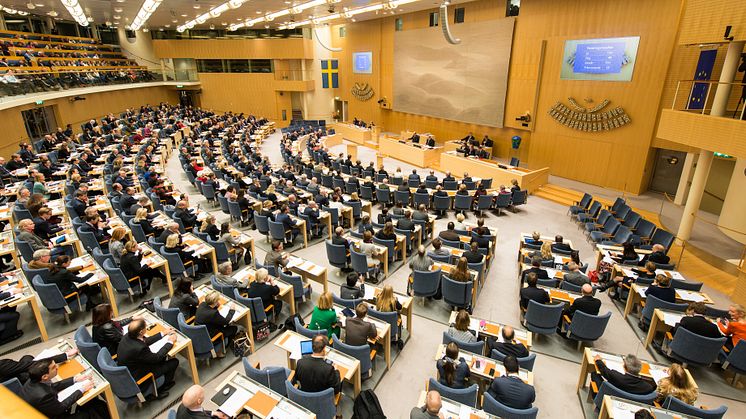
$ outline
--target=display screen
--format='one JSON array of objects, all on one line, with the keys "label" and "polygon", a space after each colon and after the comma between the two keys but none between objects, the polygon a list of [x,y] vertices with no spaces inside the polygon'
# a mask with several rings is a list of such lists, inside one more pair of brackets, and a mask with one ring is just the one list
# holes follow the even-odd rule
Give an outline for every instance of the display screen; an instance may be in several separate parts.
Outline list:
[{"label": "display screen", "polygon": [[353,73],[364,74],[372,74],[372,52],[357,52],[353,54]]},{"label": "display screen", "polygon": [[561,79],[572,80],[626,81],[632,80],[632,78],[640,37],[624,37],[622,38],[612,38],[577,40],[566,40],[564,49],[561,75]]}]

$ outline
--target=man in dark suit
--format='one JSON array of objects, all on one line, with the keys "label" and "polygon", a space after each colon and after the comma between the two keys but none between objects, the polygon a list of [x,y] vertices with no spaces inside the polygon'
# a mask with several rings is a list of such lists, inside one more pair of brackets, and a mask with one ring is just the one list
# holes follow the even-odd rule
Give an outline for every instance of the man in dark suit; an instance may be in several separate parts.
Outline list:
[{"label": "man in dark suit", "polygon": [[308,229],[317,236],[321,236],[324,228],[324,225],[320,223],[319,217],[320,213],[318,206],[316,202],[311,201],[306,207],[302,213],[309,218]]},{"label": "man in dark suit", "polygon": [[318,195],[314,198],[314,202],[320,207],[325,207],[329,206],[329,202],[328,193],[326,190],[321,190]]},{"label": "man in dark suit", "polygon": [[686,311],[687,316],[683,317],[675,326],[672,332],[674,336],[679,327],[685,329],[700,336],[711,338],[721,338],[722,336],[717,325],[704,317],[707,308],[703,302],[695,302],[690,303]]},{"label": "man in dark suit", "polygon": [[79,189],[75,191],[75,198],[71,201],[71,205],[75,213],[78,217],[82,219],[85,215],[85,210],[88,206],[88,198],[87,193]]},{"label": "man in dark suit", "polygon": [[[146,322],[141,319],[135,319],[129,323],[127,332],[120,341],[117,352],[117,365],[127,367],[136,382],[152,371],[155,378],[164,377],[165,382],[158,390],[158,400],[168,396],[167,390],[175,385],[173,378],[179,362],[176,358],[168,359],[168,353],[176,342],[177,336],[173,330],[169,330],[166,334],[168,341],[157,353],[153,353],[148,347],[162,338],[161,332],[146,338]],[[146,380],[140,386],[144,389],[153,384],[151,380]]]},{"label": "man in dark suit", "polygon": [[601,301],[593,296],[593,289],[590,284],[586,284],[581,287],[582,297],[580,298],[576,298],[570,306],[564,310],[563,314],[566,315],[572,319],[573,316],[576,311],[580,311],[590,315],[598,315],[601,305]]},{"label": "man in dark suit", "polygon": [[219,411],[208,411],[201,406],[205,399],[203,386],[195,384],[187,389],[184,393],[182,398],[182,402],[177,409],[176,414],[176,419],[207,419],[211,418],[226,419],[230,417]]},{"label": "man in dark suit", "polygon": [[299,233],[299,230],[297,226],[297,222],[290,217],[290,210],[288,205],[283,205],[280,213],[276,217],[276,222],[281,223],[286,234],[286,239],[287,241],[288,231],[290,234],[290,243],[294,242],[296,238]]},{"label": "man in dark suit", "polygon": [[367,303],[359,303],[355,309],[356,317],[350,317],[346,319],[345,330],[345,343],[354,346],[359,346],[366,345],[369,339],[375,339],[377,335],[377,331],[374,324],[364,320],[368,311]]},{"label": "man in dark suit", "polygon": [[132,216],[135,216],[138,210],[142,208],[144,208],[149,209],[151,202],[149,198],[145,196],[140,196],[142,197],[138,198],[136,203],[132,205],[128,208],[128,214]]},{"label": "man in dark suit", "polygon": [[573,250],[572,249],[569,244],[563,243],[563,238],[561,235],[557,235],[556,234],[554,243],[552,245],[552,249],[553,251],[557,250],[565,252],[569,252]]},{"label": "man in dark suit", "polygon": [[[58,372],[58,365],[51,359],[34,361],[29,368],[29,379],[23,386],[19,396],[45,416],[55,419],[60,418],[86,419],[91,418],[108,418],[106,404],[98,399],[94,399],[81,406],[77,407],[75,413],[71,413],[71,409],[75,402],[82,397],[83,393],[93,388],[94,384],[90,373],[52,382]],[[58,393],[71,386],[77,382],[81,382],[82,390],[76,390],[66,398],[62,400],[58,400]]]},{"label": "man in dark suit", "polygon": [[536,256],[531,259],[531,268],[524,270],[521,274],[522,280],[526,280],[528,274],[533,273],[540,279],[549,279],[549,275],[548,275],[547,271],[541,268],[541,257]]},{"label": "man in dark suit", "polygon": [[110,237],[102,226],[101,217],[97,214],[86,217],[86,221],[80,228],[79,226],[79,231],[92,233],[99,245],[106,247],[108,246],[108,241]]},{"label": "man in dark suit", "polygon": [[318,335],[313,338],[312,345],[313,354],[304,357],[298,361],[293,379],[293,383],[299,383],[301,390],[308,392],[319,392],[330,388],[334,389],[335,394],[341,392],[341,383],[339,371],[334,368],[331,362],[325,359],[325,349],[328,343],[328,338],[324,335]]},{"label": "man in dark suit", "polygon": [[472,241],[470,245],[470,249],[464,252],[463,255],[467,260],[468,263],[481,263],[484,257],[479,251],[479,246],[476,241]]},{"label": "man in dark suit", "polygon": [[432,136],[428,136],[427,140],[426,141],[426,145],[430,147],[435,147],[436,143]]},{"label": "man in dark suit", "polygon": [[417,175],[416,169],[413,169],[411,174],[408,176],[408,180],[411,181],[416,181],[419,185],[420,181],[420,177],[418,173]]},{"label": "man in dark suit", "polygon": [[173,234],[179,235],[181,239],[181,234],[179,224],[175,222],[173,222],[168,224],[168,225],[157,239],[158,242],[165,244],[168,237]]},{"label": "man in dark suit", "polygon": [[652,247],[652,253],[646,255],[638,262],[638,266],[644,266],[647,261],[653,262],[657,264],[670,264],[670,257],[665,254],[665,246],[658,244],[654,244]]},{"label": "man in dark suit", "polygon": [[591,380],[596,383],[599,389],[605,379],[611,384],[621,390],[629,393],[641,395],[650,393],[656,390],[657,386],[655,382],[651,379],[646,377],[640,376],[642,365],[640,361],[635,355],[630,354],[624,357],[623,363],[624,373],[609,369],[599,354],[594,357],[594,361],[599,373],[591,373]]},{"label": "man in dark suit", "polygon": [[488,135],[485,135],[481,143],[481,146],[491,151],[492,148],[494,143],[492,139],[490,139]]},{"label": "man in dark suit", "polygon": [[493,349],[505,355],[511,355],[517,358],[524,358],[529,356],[529,352],[524,344],[515,340],[515,334],[514,329],[510,326],[504,326],[501,331],[502,343],[495,338],[490,337],[487,341],[488,349],[489,354]]},{"label": "man in dark suit", "polygon": [[34,228],[34,233],[41,238],[45,240],[48,240],[58,232],[62,230],[59,226],[54,226],[47,221],[51,218],[51,211],[48,207],[43,207],[38,210],[38,217],[33,219],[35,227]]},{"label": "man in dark suit", "polygon": [[277,316],[281,311],[283,305],[283,301],[274,298],[280,294],[280,288],[268,277],[268,273],[266,269],[263,268],[256,271],[255,280],[250,285],[247,292],[249,298],[261,298],[265,309],[272,305],[275,316]]},{"label": "man in dark suit", "polygon": [[443,180],[444,182],[447,181],[455,181],[455,177],[452,175],[450,171],[449,170],[446,174],[446,175]]},{"label": "man in dark suit", "polygon": [[514,409],[526,409],[531,408],[532,404],[535,400],[535,389],[531,385],[524,383],[522,379],[518,376],[519,366],[517,359],[513,355],[509,355],[502,361],[506,371],[506,374],[495,379],[493,381],[489,388],[488,393],[499,402]]},{"label": "man in dark suit", "polygon": [[447,228],[445,231],[441,231],[438,235],[442,240],[459,241],[460,236],[455,230],[455,225],[452,221],[448,221]]},{"label": "man in dark suit", "polygon": [[397,229],[401,230],[405,230],[414,231],[415,229],[415,224],[412,220],[412,213],[407,209],[404,214],[404,218],[398,220],[396,226]]},{"label": "man in dark suit", "polygon": [[124,211],[128,210],[138,202],[134,196],[136,190],[132,187],[126,187],[122,195],[119,200],[121,206]]},{"label": "man in dark suit", "polygon": [[[345,230],[341,227],[336,227],[334,231],[334,235],[332,237],[332,244],[336,245],[340,245],[343,246],[349,251],[350,244],[348,240],[343,237],[344,231]],[[349,259],[349,254],[348,256],[348,261]]]},{"label": "man in dark suit", "polygon": [[438,181],[438,179],[436,175],[435,177],[435,172],[432,170],[431,169],[429,173],[426,177],[425,180],[428,181]]},{"label": "man in dark suit", "polygon": [[197,222],[197,216],[191,213],[186,202],[182,200],[178,202],[173,216],[181,220],[186,230],[192,230]]},{"label": "man in dark suit", "polygon": [[528,286],[521,289],[520,292],[520,308],[527,309],[529,301],[532,300],[542,304],[548,304],[550,301],[549,294],[543,289],[537,287],[538,278],[535,273],[531,272],[526,275],[526,279]]},{"label": "man in dark suit", "polygon": [[414,143],[419,143],[420,137],[415,131],[410,138],[410,140]]}]

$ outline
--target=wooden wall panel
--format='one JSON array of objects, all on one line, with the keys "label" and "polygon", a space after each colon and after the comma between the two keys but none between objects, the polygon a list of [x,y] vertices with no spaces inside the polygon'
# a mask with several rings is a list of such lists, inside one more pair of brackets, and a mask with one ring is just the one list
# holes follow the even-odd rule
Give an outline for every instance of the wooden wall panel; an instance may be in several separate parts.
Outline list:
[{"label": "wooden wall panel", "polygon": [[746,3],[741,0],[686,0],[685,9],[682,17],[679,44],[695,44],[715,42],[724,42],[725,27],[729,25],[733,27],[731,33],[735,40],[746,40]]},{"label": "wooden wall panel", "polygon": [[290,38],[286,39],[261,39],[239,40],[154,40],[153,45],[155,53],[158,58],[184,58],[209,59],[313,59],[313,41],[305,38]]},{"label": "wooden wall panel", "polygon": [[[59,125],[63,127],[67,124],[72,124],[75,133],[80,133],[80,124],[92,118],[99,118],[109,113],[118,113],[128,108],[138,107],[145,104],[156,105],[161,102],[178,103],[178,92],[172,87],[149,87],[147,88],[130,89],[83,95],[86,99],[85,101],[70,102],[68,98],[64,98],[45,101],[43,106],[55,106],[55,114]],[[6,157],[18,150],[18,143],[29,141],[21,115],[21,111],[37,107],[36,105],[26,105],[0,111],[0,130],[3,134],[0,144],[0,155]]]},{"label": "wooden wall panel", "polygon": [[291,116],[290,93],[286,92],[281,94],[275,91],[275,74],[243,73],[199,73],[199,77],[202,87],[201,103],[203,108],[223,112],[232,111],[261,116],[276,121],[280,126],[284,126],[281,120],[281,110],[286,109],[289,120]]}]

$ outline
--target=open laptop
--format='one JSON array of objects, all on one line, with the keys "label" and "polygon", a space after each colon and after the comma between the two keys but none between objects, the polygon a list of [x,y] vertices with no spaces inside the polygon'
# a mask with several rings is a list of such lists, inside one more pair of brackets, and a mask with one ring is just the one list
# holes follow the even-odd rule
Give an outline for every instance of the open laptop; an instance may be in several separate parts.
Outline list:
[{"label": "open laptop", "polygon": [[313,353],[312,344],[312,340],[304,340],[300,342],[301,356],[312,354]]}]

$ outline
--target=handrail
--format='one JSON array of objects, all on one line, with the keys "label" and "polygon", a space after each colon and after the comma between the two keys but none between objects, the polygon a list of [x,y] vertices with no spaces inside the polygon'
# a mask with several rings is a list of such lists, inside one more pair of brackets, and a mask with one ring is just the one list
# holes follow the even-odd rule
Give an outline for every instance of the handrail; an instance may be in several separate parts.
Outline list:
[{"label": "handrail", "polygon": [[694,82],[698,83],[717,84],[723,84],[738,85],[745,86],[746,84],[746,83],[740,82],[722,82],[714,80],[699,80],[693,79],[691,80],[679,80],[679,82]]},{"label": "handrail", "polygon": [[708,195],[713,197],[722,202],[724,202],[724,198],[722,198],[706,190],[703,190],[703,194],[704,193]]}]

